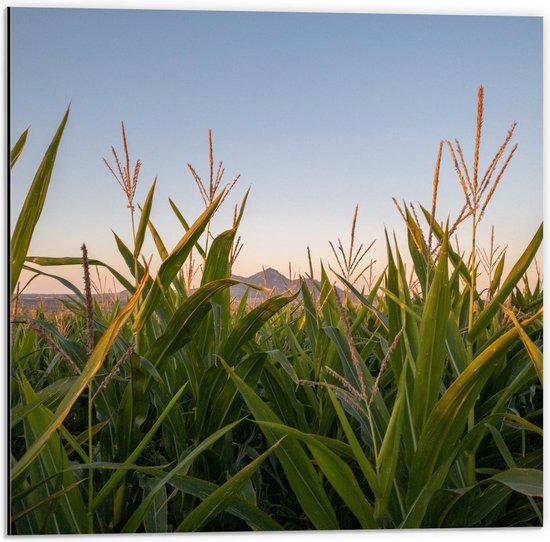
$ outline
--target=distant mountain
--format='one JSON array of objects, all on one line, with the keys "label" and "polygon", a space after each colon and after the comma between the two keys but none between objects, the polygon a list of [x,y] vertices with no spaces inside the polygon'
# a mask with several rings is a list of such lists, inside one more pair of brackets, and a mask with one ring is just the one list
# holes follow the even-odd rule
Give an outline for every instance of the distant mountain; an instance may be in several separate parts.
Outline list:
[{"label": "distant mountain", "polygon": [[248,298],[251,301],[260,302],[274,295],[294,293],[300,286],[300,280],[291,280],[287,278],[274,268],[269,268],[248,277],[232,275],[232,278],[249,284],[253,284],[268,289],[268,292],[256,290],[250,288],[244,284],[235,285],[230,288],[231,297],[237,298],[238,302],[245,294],[246,290],[250,290]]},{"label": "distant mountain", "polygon": [[[231,297],[236,298],[239,302],[244,295],[247,289],[249,289],[248,300],[249,304],[256,305],[275,295],[285,294],[290,295],[296,293],[301,287],[301,279],[296,279],[292,280],[286,277],[274,268],[268,268],[251,276],[247,277],[232,275],[232,278],[246,283],[260,286],[268,289],[268,292],[255,290],[243,284],[240,284],[230,287]],[[311,292],[318,292],[320,284],[318,280],[314,282],[309,279],[304,279],[306,285]],[[339,288],[336,289],[341,296],[344,292]]]}]

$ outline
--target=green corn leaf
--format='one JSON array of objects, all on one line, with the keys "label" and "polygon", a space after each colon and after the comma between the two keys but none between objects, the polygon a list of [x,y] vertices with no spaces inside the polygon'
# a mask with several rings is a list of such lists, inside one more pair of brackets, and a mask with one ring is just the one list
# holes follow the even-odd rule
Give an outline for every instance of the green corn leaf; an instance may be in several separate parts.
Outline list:
[{"label": "green corn leaf", "polygon": [[149,191],[142,209],[141,210],[141,215],[140,220],[136,234],[133,254],[134,258],[138,258],[144,241],[148,222],[149,222],[149,217],[151,212],[155,188],[157,178],[153,182]]},{"label": "green corn leaf", "polygon": [[150,219],[148,222],[148,226],[162,261],[166,260],[169,254],[159,234]]},{"label": "green corn leaf", "polygon": [[218,235],[214,240],[209,250],[208,256],[205,263],[203,275],[201,281],[202,287],[209,282],[219,279],[229,278],[230,270],[230,262],[229,262],[231,247],[235,238],[236,230],[230,229]]},{"label": "green corn leaf", "polygon": [[354,457],[367,481],[376,499],[380,497],[380,492],[377,473],[366,456],[350,424],[340,403],[336,398],[332,391],[328,388],[327,392],[335,409],[337,415],[343,430],[353,453]]},{"label": "green corn leaf", "polygon": [[27,128],[21,135],[12,149],[10,155],[10,169],[13,167],[21,154],[27,139],[29,128]]},{"label": "green corn leaf", "polygon": [[503,272],[505,260],[505,253],[499,260],[495,268],[489,289],[492,296],[496,292],[500,284]]},{"label": "green corn leaf", "polygon": [[[282,531],[285,529],[267,514],[251,503],[241,497],[233,495],[225,511],[245,521],[253,530],[260,531]],[[203,500],[219,488],[216,484],[190,476],[176,475],[169,483],[183,493],[187,493]]]},{"label": "green corn leaf", "polygon": [[522,341],[535,367],[541,386],[543,385],[543,354],[541,351],[531,339],[518,322],[513,312],[505,307],[501,306],[502,310],[509,316],[517,330]]},{"label": "green corn leaf", "polygon": [[209,301],[215,294],[227,289],[231,286],[240,283],[236,280],[227,278],[211,282],[200,288],[189,297],[183,301],[168,323],[162,335],[152,344],[145,357],[155,366],[167,357],[173,354],[190,341],[197,328],[211,308]]},{"label": "green corn leaf", "polygon": [[252,475],[260,466],[267,457],[282,443],[283,437],[263,453],[241,470],[229,480],[204,499],[201,504],[189,513],[176,529],[176,532],[193,532],[198,531],[214,517],[226,509],[236,495],[240,493]]},{"label": "green corn leaf", "polygon": [[[286,474],[288,481],[305,513],[317,529],[338,529],[338,523],[333,509],[315,470],[300,444],[293,438],[287,438],[277,449],[276,454]],[[221,362],[240,392],[256,421],[263,421],[281,423],[281,421],[272,411],[242,379],[222,359]],[[278,433],[267,427],[261,429],[271,446],[278,441]]]},{"label": "green corn leaf", "polygon": [[66,377],[58,380],[38,391],[36,399],[25,404],[20,403],[10,409],[10,424],[13,429],[17,424],[22,422],[24,418],[38,406],[43,405],[51,410],[52,406],[56,404],[66,393],[76,378],[77,377]]},{"label": "green corn leaf", "polygon": [[[212,433],[223,425],[232,421],[237,418],[240,412],[240,407],[242,403],[242,399],[237,400],[238,391],[232,381],[228,379],[224,369],[217,365],[218,377],[214,383],[212,389],[207,391],[201,386],[206,394],[210,393],[211,400],[207,402],[202,402],[197,405],[197,423],[203,421],[206,426],[206,434]],[[248,385],[254,389],[262,373],[265,364],[266,354],[262,352],[258,352],[248,356],[239,363],[235,369],[238,376]]]},{"label": "green corn leaf", "polygon": [[477,317],[467,337],[468,341],[473,342],[482,330],[487,326],[491,319],[499,309],[499,305],[503,303],[516,286],[527,270],[537,252],[543,237],[543,225],[541,224],[527,248],[511,270],[498,292],[497,291],[491,300]]},{"label": "green corn leaf", "polygon": [[513,468],[502,472],[490,478],[489,480],[497,482],[510,488],[515,491],[531,497],[543,497],[543,473],[541,470],[528,468]]},{"label": "green corn leaf", "polygon": [[431,266],[431,256],[428,250],[421,231],[415,220],[406,205],[404,205],[407,223],[407,234],[409,250],[414,266],[415,271],[419,281],[424,297],[427,295],[427,288],[431,280],[432,267]]},{"label": "green corn leaf", "polygon": [[281,295],[270,298],[251,311],[240,320],[236,324],[231,333],[223,345],[220,351],[220,356],[233,366],[236,362],[235,355],[242,346],[254,336],[265,323],[285,306],[296,298],[299,292],[290,296]]},{"label": "green corn leaf", "polygon": [[379,521],[383,520],[387,507],[395,482],[395,476],[401,449],[401,438],[403,431],[406,400],[406,393],[408,364],[405,364],[401,373],[398,385],[397,396],[391,412],[391,415],[377,459],[377,470],[381,494],[381,498],[376,501],[375,511],[377,520]]},{"label": "green corn leaf", "polygon": [[[230,229],[218,235],[214,240],[208,252],[207,258],[204,264],[204,269],[201,281],[201,287],[210,282],[221,279],[231,278],[231,265],[230,260],[231,250],[235,237],[236,229]],[[230,317],[230,290],[226,289],[213,296],[212,302],[217,304],[219,308],[219,316],[216,320],[218,326],[216,335],[210,333],[212,321],[205,323],[200,333],[201,337],[201,344],[210,344],[213,337],[216,347],[219,345],[220,340],[225,339],[228,332]]]},{"label": "green corn leaf", "polygon": [[326,324],[332,326],[336,326],[339,320],[339,311],[337,305],[333,288],[323,265],[321,265],[321,286],[320,290],[319,303],[322,309],[322,315],[324,318]]},{"label": "green corn leaf", "polygon": [[[502,358],[516,339],[518,335],[517,329],[513,328],[497,339],[480,353],[451,385],[435,406],[425,424],[411,465],[408,496],[409,502],[418,498],[420,492],[425,492],[429,484],[435,490],[439,488],[428,482],[434,475],[435,470],[452,456],[458,441],[465,427],[468,415],[477,398],[496,366],[496,361]],[[523,325],[527,325],[531,322],[527,320]],[[531,321],[539,316],[535,315]]]},{"label": "green corn leaf", "polygon": [[464,371],[470,362],[470,357],[466,348],[453,312],[450,310],[446,328],[446,335],[445,342],[447,354],[454,373],[455,377]]},{"label": "green corn leaf", "polygon": [[[42,266],[53,266],[76,265],[82,266],[83,262],[82,257],[43,257],[29,256],[24,259],[29,262]],[[117,271],[115,269],[99,260],[93,259],[89,259],[89,266],[98,266],[105,267],[116,279],[119,283],[131,293],[134,293],[135,288],[130,282]]]},{"label": "green corn leaf", "polygon": [[[151,508],[147,512],[143,520],[144,531],[154,535],[168,532],[168,508],[167,503],[168,503],[166,487],[163,487],[157,492]],[[141,477],[139,481],[140,486],[143,490],[144,494],[147,494],[154,486],[155,478]]]},{"label": "green corn leaf", "polygon": [[[140,456],[147,445],[160,428],[168,414],[169,414],[183,392],[187,384],[184,384],[174,395],[157,419],[153,425],[147,433],[124,462],[126,464],[133,464]],[[94,512],[105,499],[118,485],[123,479],[126,473],[125,470],[120,469],[114,472],[113,474],[93,499],[92,509]]]},{"label": "green corn leaf", "polygon": [[[459,269],[459,272],[464,281],[468,284],[472,283],[471,282],[471,276],[467,266],[459,255],[454,251],[449,244],[448,249],[448,255],[454,267]],[[434,219],[433,224],[433,232],[438,240],[441,242],[445,234],[443,229]],[[430,223],[431,219],[431,215],[421,204],[420,206],[428,223]]]},{"label": "green corn leaf", "polygon": [[197,456],[210,447],[225,434],[241,422],[241,419],[235,422],[226,426],[205,439],[182,459],[176,467],[162,477],[154,486],[144,498],[138,507],[122,528],[122,533],[131,533],[136,532],[143,520],[146,514],[153,504],[157,493],[168,483],[182,470],[191,465]]},{"label": "green corn leaf", "polygon": [[36,173],[21,210],[11,239],[11,268],[10,272],[11,280],[11,296],[13,296],[27,253],[35,227],[40,217],[45,201],[51,178],[59,146],[69,114],[70,106],[69,106],[52,140]]},{"label": "green corn leaf", "polygon": [[[49,495],[49,496],[38,502],[34,502],[31,506],[11,516],[10,520],[12,524],[20,521],[23,517],[48,504],[52,504],[73,491],[86,480],[78,480],[70,485],[59,490]],[[80,531],[80,535],[86,531]],[[59,533],[60,534],[69,534],[64,532]],[[34,533],[38,535],[43,533]]]},{"label": "green corn leaf", "polygon": [[[46,477],[51,477],[50,483],[41,486],[39,491],[34,495],[33,500],[42,495],[46,502],[53,498],[58,500],[59,511],[54,514],[53,520],[48,522],[46,533],[67,534],[86,533],[86,523],[85,519],[86,509],[80,491],[74,489],[77,481],[72,472],[59,472],[69,466],[69,460],[58,435],[54,433],[47,439],[36,460],[31,467],[31,485],[41,478]],[[46,429],[51,422],[54,414],[41,404],[29,413],[24,420],[26,442],[29,447]],[[22,393],[26,404],[35,403],[39,398],[23,374],[19,375]],[[47,517],[44,512],[48,509],[42,509],[40,516]],[[62,487],[56,487],[60,478]],[[72,489],[68,491],[62,491],[63,487]]]},{"label": "green corn leaf", "polygon": [[211,218],[217,209],[220,202],[225,192],[223,190],[213,201],[192,226],[187,231],[167,258],[161,264],[158,271],[157,276],[142,305],[135,319],[132,329],[133,332],[138,332],[152,314],[163,295],[167,290],[186,260],[191,250],[205,229]]},{"label": "green corn leaf", "polygon": [[[169,202],[176,216],[184,228],[186,232],[191,228],[174,202],[169,198]],[[204,250],[201,246],[198,241],[194,244],[202,258],[206,258],[206,254]]]},{"label": "green corn leaf", "polygon": [[[403,318],[398,296],[399,296],[398,274],[389,240],[386,231],[386,246],[388,262],[386,281],[386,288],[382,290],[385,292],[388,317],[387,316],[388,340],[391,344],[399,332],[403,325]],[[389,362],[396,380],[400,378],[401,370],[402,372],[405,357],[404,354],[404,347],[400,340],[391,356]]]},{"label": "green corn leaf", "polygon": [[306,282],[302,277],[300,291],[301,291],[304,307],[305,328],[312,351],[316,351],[317,337],[320,325],[317,312],[311,292],[307,286]]},{"label": "green corn leaf", "polygon": [[131,314],[136,303],[145,285],[148,275],[146,275],[135,293],[112,322],[97,343],[88,361],[84,367],[81,374],[75,381],[57,408],[51,421],[41,434],[35,439],[18,462],[12,467],[11,476],[13,483],[23,475],[34,459],[40,452],[50,437],[61,425],[82,392],[92,380],[101,367],[108,352],[115,340],[119,331]]},{"label": "green corn leaf", "polygon": [[344,277],[333,271],[334,273],[350,290],[359,300],[362,303],[370,310],[375,314],[382,324],[387,330],[388,326],[388,318],[378,309],[363,295],[348,281]]},{"label": "green corn leaf", "polygon": [[414,425],[419,435],[422,428],[437,401],[444,367],[446,324],[449,315],[450,301],[448,277],[447,252],[447,237],[445,237],[443,243],[436,271],[427,296],[422,315],[419,350],[416,362],[416,371],[412,404]]},{"label": "green corn leaf", "polygon": [[280,434],[292,436],[304,442],[308,447],[317,464],[330,483],[358,520],[362,528],[377,528],[379,524],[375,521],[373,508],[364,495],[356,478],[349,466],[320,440],[318,435],[307,434],[288,426],[276,423],[259,421],[258,424],[262,427],[269,428]]},{"label": "green corn leaf", "polygon": [[[112,231],[116,241],[117,247],[127,266],[131,274],[135,277],[136,272],[134,255],[130,249],[114,231]],[[138,265],[137,269],[139,278],[143,275],[144,271],[144,267],[142,263],[138,261]]]},{"label": "green corn leaf", "polygon": [[246,192],[241,204],[238,215],[236,218],[234,226],[235,230],[239,227],[246,205],[250,190],[250,187]]}]

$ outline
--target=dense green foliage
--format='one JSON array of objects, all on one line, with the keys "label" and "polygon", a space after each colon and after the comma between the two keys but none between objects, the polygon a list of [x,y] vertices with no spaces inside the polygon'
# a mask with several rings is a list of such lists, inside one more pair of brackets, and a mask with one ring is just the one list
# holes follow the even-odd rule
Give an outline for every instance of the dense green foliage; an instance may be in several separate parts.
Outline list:
[{"label": "dense green foliage", "polygon": [[[349,277],[340,277],[341,296],[322,267],[319,281],[303,281],[300,295],[277,295],[255,307],[230,304],[231,268],[245,199],[230,228],[215,237],[209,227],[228,190],[211,183],[205,211],[189,225],[175,207],[183,227],[180,241],[169,251],[149,219],[154,200],[154,183],[134,225],[133,183],[128,162],[118,170],[132,216],[132,247],[115,238],[133,281],[108,268],[132,295],[127,303],[106,309],[61,277],[53,277],[72,289],[78,298],[66,303],[72,314],[53,317],[15,317],[11,337],[11,527],[13,533],[81,533],[449,527],[526,526],[542,524],[542,297],[542,283],[530,287],[525,275],[542,241],[542,225],[507,276],[503,276],[504,254],[495,264],[488,289],[478,292],[476,256],[465,259],[453,250],[446,229],[424,210],[426,236],[416,216],[404,213],[415,277],[406,276],[401,249],[387,237],[387,268],[368,292],[356,290]],[[46,194],[68,111],[35,177],[12,239],[11,293],[15,296],[21,268],[41,274],[48,265],[82,265],[87,258],[29,257],[27,252]],[[204,257],[201,286],[192,292],[181,270],[194,252]],[[143,240],[148,233],[153,237],[162,262],[154,278],[141,258]],[[23,149],[26,131],[11,153],[12,168]]]}]

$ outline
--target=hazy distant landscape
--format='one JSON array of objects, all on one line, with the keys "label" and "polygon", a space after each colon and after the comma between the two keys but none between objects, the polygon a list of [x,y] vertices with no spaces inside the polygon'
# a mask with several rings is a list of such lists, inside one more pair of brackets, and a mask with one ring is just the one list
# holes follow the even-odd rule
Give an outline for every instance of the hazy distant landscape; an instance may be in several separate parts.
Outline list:
[{"label": "hazy distant landscape", "polygon": [[[233,278],[246,284],[239,284],[230,287],[230,294],[233,301],[238,304],[248,290],[248,305],[254,306],[275,295],[296,293],[300,289],[301,279],[289,279],[273,268],[268,268],[248,277],[232,275]],[[38,308],[46,314],[70,310],[62,301],[66,299],[75,301],[78,297],[74,294],[38,294],[22,293],[19,298],[19,306],[23,314],[34,314]],[[122,308],[129,297],[129,293],[125,291],[118,292],[92,293],[93,299],[101,304],[106,308],[112,307],[117,300]],[[252,284],[267,289],[267,291],[262,291],[250,289],[247,284]],[[304,279],[313,295],[315,291],[310,280]],[[190,294],[195,290],[191,289]]]}]

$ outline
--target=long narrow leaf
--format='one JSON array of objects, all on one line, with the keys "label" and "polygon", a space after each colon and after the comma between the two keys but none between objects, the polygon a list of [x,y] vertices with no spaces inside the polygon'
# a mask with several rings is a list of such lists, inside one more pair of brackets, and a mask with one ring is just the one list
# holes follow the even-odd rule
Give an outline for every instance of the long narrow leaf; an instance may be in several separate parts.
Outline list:
[{"label": "long narrow leaf", "polygon": [[69,114],[70,106],[69,106],[52,140],[36,173],[18,218],[11,240],[11,268],[10,272],[11,282],[11,296],[14,292],[28,251],[34,230],[42,212],[50,182],[59,146]]},{"label": "long narrow leaf", "polygon": [[21,135],[12,149],[10,155],[10,169],[13,167],[21,154],[27,139],[29,128],[27,128]]},{"label": "long narrow leaf", "polygon": [[224,510],[230,503],[233,498],[241,491],[254,472],[258,469],[263,462],[280,444],[284,437],[263,453],[241,470],[229,480],[217,489],[192,511],[185,518],[176,529],[176,532],[193,532],[199,530],[218,514]]},{"label": "long narrow leaf", "polygon": [[134,258],[138,257],[141,251],[142,246],[144,241],[148,222],[149,222],[149,217],[151,212],[155,188],[157,178],[153,182],[149,191],[142,209],[141,210],[141,215],[140,220],[136,234],[134,250]]},{"label": "long narrow leaf", "polygon": [[144,498],[136,510],[128,520],[122,529],[122,532],[127,533],[136,532],[143,520],[146,513],[152,505],[157,493],[174,477],[183,469],[193,463],[194,459],[242,421],[243,420],[239,420],[226,426],[202,441],[202,442],[182,459],[175,468],[168,473],[160,480],[157,483]]}]

